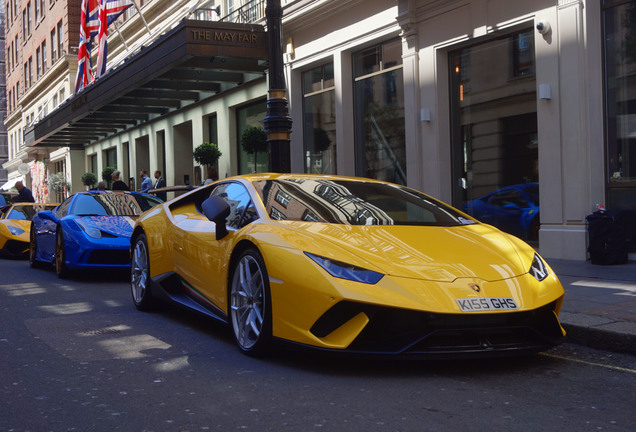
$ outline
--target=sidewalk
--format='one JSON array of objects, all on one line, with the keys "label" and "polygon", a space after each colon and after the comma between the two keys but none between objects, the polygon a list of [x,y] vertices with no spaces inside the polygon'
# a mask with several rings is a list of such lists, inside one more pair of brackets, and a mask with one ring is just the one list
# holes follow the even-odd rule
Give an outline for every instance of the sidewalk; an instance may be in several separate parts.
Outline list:
[{"label": "sidewalk", "polygon": [[598,349],[625,353],[636,354],[636,261],[630,261],[625,264],[608,266],[594,265],[587,261],[575,261],[547,259],[548,263],[557,274],[565,290],[565,297],[559,318],[567,333],[565,341]]}]

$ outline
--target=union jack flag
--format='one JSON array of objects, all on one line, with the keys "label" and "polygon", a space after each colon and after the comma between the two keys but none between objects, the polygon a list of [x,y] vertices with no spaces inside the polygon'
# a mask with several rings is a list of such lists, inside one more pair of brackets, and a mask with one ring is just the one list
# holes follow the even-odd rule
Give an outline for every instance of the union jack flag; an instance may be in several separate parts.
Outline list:
[{"label": "union jack flag", "polygon": [[108,33],[107,29],[109,25],[117,19],[126,9],[134,4],[132,0],[99,0],[99,17],[98,40],[97,74],[97,77],[101,77],[106,71],[107,53],[107,37]]},{"label": "union jack flag", "polygon": [[78,52],[78,66],[75,84],[75,93],[77,93],[94,80],[92,69],[91,54],[91,37],[93,36],[92,27],[93,23],[91,16],[98,8],[98,0],[82,0],[80,19],[80,38]]}]

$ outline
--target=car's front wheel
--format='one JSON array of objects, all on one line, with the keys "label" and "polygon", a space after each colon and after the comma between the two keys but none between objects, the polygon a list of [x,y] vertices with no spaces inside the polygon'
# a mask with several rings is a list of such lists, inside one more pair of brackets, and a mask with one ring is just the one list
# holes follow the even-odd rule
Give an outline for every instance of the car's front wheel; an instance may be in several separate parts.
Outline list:
[{"label": "car's front wheel", "polygon": [[58,278],[65,278],[69,276],[69,271],[65,263],[65,249],[64,238],[62,229],[59,225],[56,234],[55,259],[55,270]]},{"label": "car's front wheel", "polygon": [[269,348],[272,337],[272,312],[269,280],[264,261],[260,253],[254,249],[247,249],[241,254],[234,267],[230,287],[229,297],[230,309],[230,321],[235,339],[240,349],[248,355],[256,356],[265,354]]},{"label": "car's front wheel", "polygon": [[146,236],[143,233],[136,236],[132,243],[131,274],[131,292],[134,304],[137,309],[146,311],[151,310],[154,305],[154,300],[152,296],[150,284],[150,269],[148,247]]}]

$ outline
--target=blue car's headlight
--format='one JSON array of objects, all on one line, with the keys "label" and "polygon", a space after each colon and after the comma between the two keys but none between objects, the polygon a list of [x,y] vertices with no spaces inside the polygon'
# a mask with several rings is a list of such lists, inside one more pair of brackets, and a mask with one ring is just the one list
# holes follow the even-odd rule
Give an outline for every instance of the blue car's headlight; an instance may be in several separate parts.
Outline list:
[{"label": "blue car's headlight", "polygon": [[337,278],[345,279],[368,284],[374,284],[381,280],[383,276],[383,274],[352,265],[320,256],[305,252],[305,254],[319,265],[331,275]]},{"label": "blue car's headlight", "polygon": [[100,230],[90,226],[84,221],[80,218],[77,218],[76,221],[78,225],[82,228],[87,235],[93,238],[98,239],[102,238],[102,233]]},{"label": "blue car's headlight", "polygon": [[535,253],[529,272],[529,273],[539,281],[544,280],[548,275],[548,269],[546,265],[543,260],[539,256],[539,255]]},{"label": "blue car's headlight", "polygon": [[24,230],[17,227],[12,226],[8,226],[8,228],[12,235],[18,236],[24,233],[25,232]]}]

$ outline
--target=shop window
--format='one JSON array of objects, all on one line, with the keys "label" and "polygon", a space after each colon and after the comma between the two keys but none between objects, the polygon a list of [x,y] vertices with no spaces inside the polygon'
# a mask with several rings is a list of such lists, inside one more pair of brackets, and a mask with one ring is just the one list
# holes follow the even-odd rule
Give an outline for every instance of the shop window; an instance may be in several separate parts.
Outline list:
[{"label": "shop window", "polygon": [[303,99],[303,133],[305,164],[305,172],[321,174],[337,174],[336,159],[336,138],[335,95],[333,62],[302,73]]},{"label": "shop window", "polygon": [[402,184],[406,184],[406,160],[404,110],[404,93],[401,51],[401,41],[397,39],[353,53],[355,105],[355,127],[356,171],[358,175]]},{"label": "shop window", "polygon": [[249,154],[243,150],[240,140],[243,133],[247,128],[252,126],[264,129],[264,121],[267,109],[265,100],[257,103],[236,109],[237,121],[237,135],[239,158],[239,174],[246,174],[256,172],[267,172],[268,168],[269,160],[267,151],[254,154]]},{"label": "shop window", "polygon": [[528,105],[525,101],[536,100],[534,65],[535,61],[532,29],[508,34],[450,52],[449,59],[451,115],[453,204],[482,221],[493,224],[503,230],[528,240],[538,240],[539,219],[538,186],[538,142],[536,104]]},{"label": "shop window", "polygon": [[[607,201],[606,206],[609,210],[619,212],[624,220],[636,220],[636,89],[633,84],[636,77],[636,1],[615,1],[604,0],[603,5],[603,30],[605,69],[605,128]],[[632,224],[625,224],[630,250],[636,252],[636,227]]]}]

